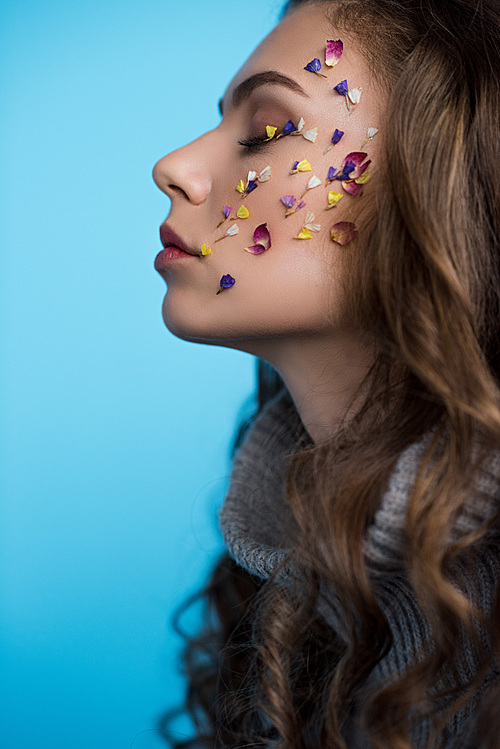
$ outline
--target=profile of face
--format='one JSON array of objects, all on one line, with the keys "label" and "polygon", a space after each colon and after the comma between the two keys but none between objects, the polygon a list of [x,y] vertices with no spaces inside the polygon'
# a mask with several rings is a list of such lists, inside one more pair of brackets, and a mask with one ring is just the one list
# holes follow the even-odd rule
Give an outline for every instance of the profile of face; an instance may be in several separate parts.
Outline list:
[{"label": "profile of face", "polygon": [[[378,135],[367,137],[379,127],[384,99],[355,40],[335,33],[325,14],[326,4],[306,4],[289,13],[257,48],[231,82],[221,102],[222,119],[218,127],[159,160],[152,171],[156,184],[171,200],[171,212],[161,231],[165,247],[154,264],[168,284],[162,312],[169,331],[184,339],[230,346],[261,355],[261,347],[308,336],[335,337],[349,329],[342,279],[342,264],[346,253],[355,251],[356,239],[344,245],[331,239],[332,226],[348,222],[356,225],[361,206],[374,194],[376,180],[367,180],[376,172]],[[347,155],[361,152],[366,154],[359,163],[372,160],[358,184],[351,179],[363,171],[357,167],[345,180],[326,180],[331,166],[339,176]],[[343,53],[334,66],[325,65],[326,41],[343,39]],[[350,99],[333,88],[343,80],[362,93],[357,104],[355,91]],[[247,188],[248,172],[255,172],[255,188],[244,195],[239,190]],[[281,135],[289,120],[296,129],[303,118],[302,131]],[[272,245],[268,246],[255,230],[264,224]],[[305,68],[315,57],[322,63],[319,72]],[[296,162],[309,161],[310,171],[293,170]],[[234,284],[221,289],[222,276],[234,280]],[[336,130],[345,133],[334,146],[331,140]],[[294,196],[295,202],[287,212],[285,196]],[[223,205],[232,208],[229,217],[224,220]],[[264,250],[255,254],[248,251],[253,245]],[[306,189],[315,176],[320,184]],[[211,249],[206,255],[201,252],[202,244]],[[244,217],[236,217],[242,205]]]}]

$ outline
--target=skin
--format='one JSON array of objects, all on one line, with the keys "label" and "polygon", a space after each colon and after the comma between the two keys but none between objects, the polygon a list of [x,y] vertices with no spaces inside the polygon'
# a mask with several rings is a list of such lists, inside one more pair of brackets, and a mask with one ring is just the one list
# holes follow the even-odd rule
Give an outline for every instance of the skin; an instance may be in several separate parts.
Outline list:
[{"label": "skin", "polygon": [[[157,186],[172,200],[168,223],[190,248],[199,252],[203,242],[213,247],[211,255],[174,261],[162,273],[168,285],[162,312],[168,330],[182,339],[232,347],[259,356],[273,365],[287,384],[303,422],[316,443],[328,438],[345,412],[367,370],[373,355],[349,315],[342,280],[342,267],[345,254],[355,251],[356,241],[342,247],[330,240],[330,226],[339,221],[355,221],[363,202],[373,198],[376,178],[366,185],[363,197],[344,196],[336,208],[326,211],[328,189],[343,192],[339,182],[324,186],[329,165],[339,168],[348,152],[364,150],[372,160],[371,175],[377,162],[377,136],[361,149],[368,127],[379,127],[384,99],[355,40],[334,32],[326,17],[324,4],[299,7],[282,20],[257,48],[231,82],[222,100],[223,117],[218,127],[158,161],[152,173]],[[317,143],[308,142],[301,136],[286,136],[254,151],[241,146],[238,141],[264,136],[266,124],[278,126],[278,133],[289,118],[297,125],[301,115],[305,120],[304,130],[318,127]],[[233,93],[244,80],[266,71],[276,71],[294,80],[298,90],[274,83],[257,86],[239,102],[233,102]],[[233,206],[232,216],[242,203],[250,210],[250,218],[238,221],[240,233],[213,244],[234,222],[227,221],[218,229],[223,204]],[[251,169],[258,173],[270,164],[273,176],[242,200],[234,187]],[[300,197],[313,173],[323,182],[305,195],[307,207],[285,219],[285,209],[279,197],[290,194]],[[272,249],[255,257],[243,249],[253,243],[254,228],[265,221],[271,233]],[[333,87],[346,77],[350,88],[362,89],[361,101],[349,115],[344,98],[333,91]],[[324,67],[325,40],[343,38],[344,52],[335,68]],[[309,240],[295,240],[310,209],[322,230]],[[327,80],[303,69],[304,65],[318,56]],[[313,171],[289,175],[294,160],[309,159]],[[236,280],[235,286],[216,295],[222,275],[230,273]],[[346,131],[344,137],[328,154],[324,154],[335,128]]]}]

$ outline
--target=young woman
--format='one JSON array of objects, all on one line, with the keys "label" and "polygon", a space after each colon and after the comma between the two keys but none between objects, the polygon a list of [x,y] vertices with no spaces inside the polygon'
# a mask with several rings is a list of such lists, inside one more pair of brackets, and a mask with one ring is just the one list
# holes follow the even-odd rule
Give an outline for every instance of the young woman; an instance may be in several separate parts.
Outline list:
[{"label": "young woman", "polygon": [[212,747],[353,748],[500,747],[499,693],[500,289],[500,85],[500,9],[497,0],[344,0],[305,2],[291,0],[281,21],[232,80],[221,102],[222,121],[216,129],[157,162],[153,178],[173,202],[169,218],[160,228],[163,247],[154,264],[168,283],[163,309],[166,327],[184,339],[238,348],[260,358],[259,412],[241,437],[220,522],[228,549],[205,591],[209,605],[206,628],[185,652],[190,683],[188,704],[197,724],[196,744]]}]

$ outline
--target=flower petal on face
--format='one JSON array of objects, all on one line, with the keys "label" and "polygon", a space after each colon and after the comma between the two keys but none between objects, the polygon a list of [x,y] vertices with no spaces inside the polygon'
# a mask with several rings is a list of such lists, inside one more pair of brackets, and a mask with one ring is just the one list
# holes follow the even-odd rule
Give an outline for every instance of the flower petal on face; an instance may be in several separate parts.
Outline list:
[{"label": "flower petal on face", "polygon": [[313,235],[311,231],[307,228],[304,226],[301,230],[297,236],[293,237],[294,239],[303,240],[312,239]]},{"label": "flower petal on face", "polygon": [[235,285],[235,280],[230,274],[227,274],[223,275],[220,281],[220,287],[218,291],[215,293],[219,294],[222,290],[230,288]]},{"label": "flower petal on face", "polygon": [[297,206],[296,211],[300,210],[301,209],[306,206],[306,202],[302,200],[301,200]]},{"label": "flower petal on face", "polygon": [[249,217],[250,213],[248,209],[243,205],[238,209],[236,216],[240,219],[245,219]]},{"label": "flower petal on face", "polygon": [[297,173],[297,169],[299,162],[300,161],[295,161],[293,165],[291,170],[290,170],[289,174],[293,174]]},{"label": "flower petal on face", "polygon": [[321,69],[321,63],[319,59],[317,58],[313,58],[313,60],[307,64],[304,68],[307,71],[315,73],[324,77],[326,77],[325,75],[319,72]]},{"label": "flower petal on face", "polygon": [[342,181],[342,186],[345,191],[350,194],[354,196],[360,196],[363,191],[363,184],[358,184],[354,181]]},{"label": "flower petal on face", "polygon": [[309,130],[308,130],[303,133],[303,137],[307,140],[314,143],[315,142],[317,137],[318,131],[317,127],[314,128]]},{"label": "flower petal on face", "polygon": [[288,120],[288,121],[285,125],[281,134],[283,136],[287,135],[293,132],[297,129],[291,120]]},{"label": "flower petal on face", "polygon": [[225,236],[233,236],[239,233],[239,228],[237,224],[234,224],[228,228],[225,234]]},{"label": "flower petal on face", "polygon": [[345,97],[348,93],[348,84],[346,79],[345,79],[335,86],[334,85],[334,90],[339,94]]},{"label": "flower petal on face", "polygon": [[307,159],[304,159],[296,164],[296,170],[299,172],[303,172],[312,171],[312,169],[311,165]]},{"label": "flower petal on face", "polygon": [[331,229],[330,235],[332,240],[333,241],[341,245],[345,245],[354,239],[358,232],[358,231],[354,223],[350,222],[337,222]]},{"label": "flower petal on face", "polygon": [[257,178],[259,182],[265,182],[269,180],[271,175],[271,166],[268,165],[260,172]]},{"label": "flower petal on face", "polygon": [[266,137],[265,141],[270,141],[275,135],[277,131],[277,127],[266,125],[266,133],[267,137]]},{"label": "flower petal on face", "polygon": [[255,230],[253,236],[254,242],[257,244],[262,245],[265,250],[268,250],[271,246],[271,239],[269,231],[266,223],[265,223],[258,226]]},{"label": "flower petal on face", "polygon": [[301,117],[298,124],[296,133],[300,133],[301,132],[304,126],[305,122],[303,117]]},{"label": "flower petal on face", "polygon": [[296,198],[292,195],[285,195],[280,198],[280,199],[284,206],[288,208],[292,208],[296,202]]},{"label": "flower petal on face", "polygon": [[228,218],[231,212],[231,207],[229,206],[223,206],[223,214],[226,219]]},{"label": "flower petal on face", "polygon": [[350,179],[352,179],[356,180],[363,175],[371,163],[371,160],[368,160],[362,164],[355,169],[350,176]]},{"label": "flower petal on face", "polygon": [[313,223],[315,218],[315,214],[309,211],[306,215],[305,221],[303,229],[307,229],[314,232],[319,232],[322,227],[318,224]]},{"label": "flower petal on face", "polygon": [[343,50],[343,42],[340,40],[327,40],[326,44],[325,65],[332,67],[338,63],[342,54]]},{"label": "flower petal on face", "polygon": [[313,175],[310,179],[307,186],[307,190],[313,189],[321,184],[321,180],[315,175]]},{"label": "flower petal on face", "polygon": [[249,183],[251,181],[255,180],[256,176],[257,173],[254,171],[249,171],[247,177],[247,183]]},{"label": "flower petal on face", "polygon": [[205,256],[212,253],[211,247],[205,244],[202,244],[201,247],[201,252],[202,256]]},{"label": "flower petal on face", "polygon": [[355,88],[350,90],[347,94],[351,103],[355,105],[359,103],[360,98],[361,94],[361,90],[357,88]]},{"label": "flower petal on face", "polygon": [[243,180],[240,180],[235,189],[242,194],[246,193],[245,192],[245,186]]},{"label": "flower petal on face", "polygon": [[335,129],[334,133],[331,140],[333,145],[335,145],[340,141],[344,134],[344,131],[341,131],[337,129]]},{"label": "flower petal on face", "polygon": [[366,184],[369,180],[371,176],[368,172],[364,171],[360,176],[356,177],[354,181],[358,184],[362,184],[360,185]]},{"label": "flower petal on face", "polygon": [[378,129],[374,127],[369,127],[367,131],[367,136],[368,138],[372,138],[378,133]]},{"label": "flower petal on face", "polygon": [[335,179],[336,171],[333,166],[330,166],[328,170],[327,179],[327,181],[331,182],[332,181]]},{"label": "flower petal on face", "polygon": [[343,197],[342,193],[340,193],[333,191],[329,191],[327,196],[328,204],[327,208],[324,210],[330,210],[328,209],[334,208]]},{"label": "flower petal on face", "polygon": [[245,251],[249,252],[251,254],[257,255],[262,253],[266,251],[265,247],[259,244],[251,246],[245,247]]},{"label": "flower petal on face", "polygon": [[357,166],[361,165],[364,160],[367,156],[367,152],[357,151],[356,152],[352,152],[347,155],[344,160],[343,165],[345,165],[347,161],[353,162]]},{"label": "flower petal on face", "polygon": [[255,189],[258,185],[255,181],[251,180],[249,180],[247,187],[245,191],[245,195],[247,195]]}]

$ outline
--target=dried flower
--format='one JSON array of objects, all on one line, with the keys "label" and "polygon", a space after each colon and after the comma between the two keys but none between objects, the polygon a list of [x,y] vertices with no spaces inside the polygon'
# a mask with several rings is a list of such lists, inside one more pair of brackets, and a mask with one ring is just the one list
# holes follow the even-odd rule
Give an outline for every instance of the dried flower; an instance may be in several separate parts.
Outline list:
[{"label": "dried flower", "polygon": [[311,212],[307,212],[304,227],[305,228],[312,232],[319,232],[322,227],[318,224],[314,223],[315,218],[315,214]]},{"label": "dried flower", "polygon": [[367,131],[367,136],[363,143],[362,142],[361,148],[365,148],[364,147],[368,142],[372,140],[374,136],[378,133],[378,129],[374,127],[370,127]]},{"label": "dried flower", "polygon": [[223,216],[222,220],[217,224],[217,228],[218,228],[226,221],[229,216],[231,212],[231,207],[229,206],[223,206],[222,208]]},{"label": "dried flower", "polygon": [[290,133],[293,135],[300,135],[304,126],[305,122],[303,117],[301,117],[299,121],[298,125],[294,132]]},{"label": "dried flower", "polygon": [[332,182],[335,178],[335,176],[337,172],[333,166],[330,166],[328,170],[326,181],[328,182]]},{"label": "dried flower", "polygon": [[331,67],[335,66],[339,61],[343,51],[343,42],[340,40],[327,40],[326,45],[325,64]]},{"label": "dried flower", "polygon": [[270,141],[275,135],[277,131],[277,127],[266,125],[266,134],[267,136],[265,140],[264,138],[264,142]]},{"label": "dried flower", "polygon": [[312,232],[308,228],[304,227],[303,226],[301,230],[297,235],[293,237],[294,239],[303,240],[311,239],[313,236]]},{"label": "dried flower", "polygon": [[243,180],[240,180],[235,189],[239,192],[245,197],[257,187],[258,185],[255,179],[257,175],[255,171],[249,171],[247,177],[246,183],[243,182]]},{"label": "dried flower", "polygon": [[230,288],[235,285],[235,280],[230,274],[226,274],[224,275],[223,275],[220,281],[220,287],[216,294],[218,294],[223,290]]},{"label": "dried flower", "polygon": [[276,137],[280,137],[288,135],[292,133],[297,129],[294,124],[291,120],[288,120],[288,121],[283,128],[283,132]]},{"label": "dried flower", "polygon": [[215,242],[221,241],[223,239],[227,237],[236,235],[239,231],[239,228],[237,224],[232,224],[227,230],[225,234],[221,237],[215,240]]},{"label": "dried flower", "polygon": [[249,217],[250,213],[248,209],[243,205],[241,205],[237,212],[236,216],[230,220],[234,221],[238,219],[245,219]]},{"label": "dried flower", "polygon": [[289,173],[294,174],[298,172],[303,172],[312,171],[312,168],[308,160],[305,159],[301,161],[296,161],[293,166]]},{"label": "dried flower", "polygon": [[371,176],[368,172],[364,171],[360,176],[356,177],[354,181],[358,184],[366,184],[369,180]]},{"label": "dried flower", "polygon": [[310,179],[307,185],[306,189],[301,197],[304,197],[307,191],[313,189],[321,184],[321,180],[315,175],[313,175]]},{"label": "dried flower", "polygon": [[332,240],[333,241],[341,245],[345,245],[354,239],[358,232],[358,231],[354,223],[348,222],[338,222],[332,226],[330,235]]},{"label": "dried flower", "polygon": [[354,196],[361,196],[363,191],[363,185],[357,183],[353,180],[348,181],[342,181],[342,186],[345,191],[350,194]]},{"label": "dried flower", "polygon": [[211,247],[207,245],[205,243],[201,245],[201,252],[202,256],[205,256],[212,253]]},{"label": "dried flower", "polygon": [[295,212],[294,206],[296,202],[296,198],[292,195],[285,195],[280,198],[281,201],[286,208],[285,217],[287,217]]},{"label": "dried flower", "polygon": [[258,181],[262,183],[263,182],[265,182],[269,180],[271,175],[271,166],[268,165],[261,171],[257,177]]},{"label": "dried flower", "polygon": [[271,246],[271,239],[269,230],[267,228],[267,224],[265,223],[258,226],[255,230],[253,235],[254,245],[249,247],[246,247],[245,250],[250,253],[256,255],[268,250]]},{"label": "dried flower", "polygon": [[357,88],[354,88],[349,91],[347,95],[352,104],[354,105],[358,104],[360,99],[361,93],[361,89]]},{"label": "dried flower", "polygon": [[308,130],[303,133],[303,137],[307,140],[314,143],[316,140],[318,132],[318,127],[311,128],[313,129]]},{"label": "dried flower", "polygon": [[327,196],[328,204],[325,210],[331,209],[335,207],[343,197],[342,193],[337,192],[333,191],[329,191]]},{"label": "dried flower", "polygon": [[344,80],[335,86],[334,85],[334,90],[339,94],[343,96],[347,96],[349,90],[348,88],[348,84],[346,79],[344,79]]},{"label": "dried flower", "polygon": [[324,154],[325,154],[333,148],[341,139],[344,134],[344,131],[341,131],[337,129],[335,129],[334,133],[331,139],[331,143],[324,152]]},{"label": "dried flower", "polygon": [[319,59],[315,58],[305,66],[304,69],[310,72],[316,73],[316,74],[325,78],[327,78],[327,76],[320,72],[321,68],[321,63]]}]

